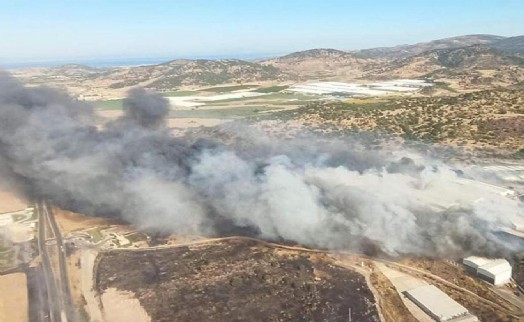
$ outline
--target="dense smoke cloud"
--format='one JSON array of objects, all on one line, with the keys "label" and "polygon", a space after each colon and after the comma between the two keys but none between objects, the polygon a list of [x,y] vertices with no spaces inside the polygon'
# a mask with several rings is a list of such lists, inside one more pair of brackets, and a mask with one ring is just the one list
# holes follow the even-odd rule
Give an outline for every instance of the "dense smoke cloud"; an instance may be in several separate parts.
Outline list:
[{"label": "dense smoke cloud", "polygon": [[173,138],[164,127],[168,106],[165,99],[141,89],[133,90],[124,103],[125,115],[101,129],[95,126],[91,107],[48,89],[26,88],[7,74],[0,74],[0,179],[7,185],[32,198],[45,198],[63,207],[85,213],[103,216],[118,216],[140,227],[168,233],[215,235],[241,233],[274,240],[289,240],[313,247],[353,249],[358,251],[371,243],[389,255],[418,254],[441,256],[455,256],[471,254],[497,254],[501,251],[512,251],[521,246],[502,240],[494,232],[512,220],[524,217],[522,207],[518,202],[478,185],[466,186],[447,165],[403,151],[391,153],[369,150],[355,142],[329,141],[314,138],[289,140],[269,139],[247,128],[230,128],[222,131],[242,138],[229,143],[206,139]]}]

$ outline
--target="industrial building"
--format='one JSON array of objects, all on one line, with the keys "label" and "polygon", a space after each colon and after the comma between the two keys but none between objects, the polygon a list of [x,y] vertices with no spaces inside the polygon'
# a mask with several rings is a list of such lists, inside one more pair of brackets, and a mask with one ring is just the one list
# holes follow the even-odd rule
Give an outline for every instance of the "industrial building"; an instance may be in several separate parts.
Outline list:
[{"label": "industrial building", "polygon": [[469,313],[467,309],[452,299],[445,293],[433,285],[425,285],[404,292],[405,295],[431,317],[437,321],[452,322],[472,322],[479,321],[477,317]]},{"label": "industrial building", "polygon": [[472,256],[463,259],[463,263],[466,268],[466,270],[480,278],[489,282],[495,285],[499,285],[507,283],[511,279],[512,273],[512,268],[508,261],[504,259],[491,259],[480,257]]}]

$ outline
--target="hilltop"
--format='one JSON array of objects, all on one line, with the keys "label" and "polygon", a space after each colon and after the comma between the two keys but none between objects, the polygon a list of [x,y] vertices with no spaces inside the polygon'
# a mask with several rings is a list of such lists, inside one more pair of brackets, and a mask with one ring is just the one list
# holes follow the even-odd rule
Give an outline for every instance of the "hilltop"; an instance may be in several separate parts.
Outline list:
[{"label": "hilltop", "polygon": [[446,83],[454,90],[467,90],[487,88],[495,86],[507,86],[524,82],[524,60],[519,57],[505,54],[493,48],[483,45],[473,45],[473,46],[450,49],[437,49],[406,58],[392,61],[368,72],[368,77],[397,78],[427,78],[434,81]]},{"label": "hilltop", "polygon": [[14,75],[27,83],[36,85],[44,83],[49,86],[64,89],[73,95],[92,100],[124,96],[125,92],[136,85],[156,90],[161,92],[175,90],[185,86],[211,86],[221,84],[240,84],[244,82],[278,81],[287,79],[287,75],[275,67],[247,61],[234,59],[224,60],[200,60],[179,59],[156,65],[151,65],[95,69],[86,66],[69,64],[53,68],[37,68],[13,71]]},{"label": "hilltop", "polygon": [[302,82],[312,80],[367,81],[398,78],[426,78],[437,82],[443,86],[439,88],[454,91],[467,91],[520,84],[524,81],[524,36],[506,38],[492,35],[466,35],[410,45],[375,48],[351,52],[326,48],[313,49],[294,53],[261,61],[248,61],[236,59],[209,60],[203,59],[179,59],[160,64],[152,65],[106,68],[92,68],[84,65],[70,64],[52,68],[36,68],[15,70],[14,75],[30,85],[45,85],[62,89],[77,97],[88,100],[100,100],[123,97],[131,87],[140,86],[163,92],[224,84],[236,85],[265,82],[271,87],[279,83]]},{"label": "hilltop", "polygon": [[326,78],[339,76],[350,77],[358,77],[365,70],[369,68],[375,63],[373,60],[359,57],[352,53],[334,49],[315,49],[298,52],[264,61],[263,64],[266,66],[272,66],[281,70],[289,74],[293,74],[298,79],[313,77],[317,78],[322,77]]},{"label": "hilltop", "polygon": [[167,90],[186,85],[213,85],[236,82],[247,82],[271,80],[283,78],[283,74],[277,69],[271,66],[265,66],[257,63],[240,60],[175,60],[169,62],[157,65],[124,68],[115,70],[108,76],[115,80],[119,80],[111,85],[112,88],[118,88],[139,85],[160,90]]},{"label": "hilltop", "polygon": [[514,37],[511,37],[500,40],[493,43],[489,46],[503,53],[516,55],[524,57],[524,36],[518,36]]},{"label": "hilltop", "polygon": [[393,60],[405,58],[417,55],[429,51],[440,49],[450,49],[475,45],[486,44],[491,44],[504,39],[502,36],[490,35],[469,35],[459,36],[435,40],[428,42],[423,42],[410,45],[402,45],[391,47],[382,47],[366,49],[355,51],[355,54],[360,57],[365,58]]}]

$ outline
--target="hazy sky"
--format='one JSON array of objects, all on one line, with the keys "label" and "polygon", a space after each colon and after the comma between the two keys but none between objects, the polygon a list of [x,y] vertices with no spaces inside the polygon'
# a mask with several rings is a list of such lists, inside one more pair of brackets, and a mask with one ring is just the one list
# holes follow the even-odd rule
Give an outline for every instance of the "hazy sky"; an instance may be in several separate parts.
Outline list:
[{"label": "hazy sky", "polygon": [[258,0],[254,1],[226,0],[141,0],[72,0],[52,1],[0,0],[0,59],[7,61],[78,59],[118,57],[166,57],[265,54],[285,53],[298,50],[322,47],[342,49],[354,49],[412,43],[463,34],[486,33],[508,36],[524,34],[524,0],[432,0],[404,1],[382,0]]}]

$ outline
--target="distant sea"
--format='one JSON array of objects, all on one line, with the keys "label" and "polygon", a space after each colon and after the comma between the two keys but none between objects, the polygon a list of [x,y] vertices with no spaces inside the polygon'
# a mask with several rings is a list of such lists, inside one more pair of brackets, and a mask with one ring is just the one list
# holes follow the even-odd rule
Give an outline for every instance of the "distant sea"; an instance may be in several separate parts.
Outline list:
[{"label": "distant sea", "polygon": [[105,68],[114,67],[133,66],[158,64],[177,59],[210,59],[214,60],[219,59],[231,59],[254,60],[277,56],[278,54],[243,54],[235,55],[230,55],[189,56],[181,57],[156,57],[134,58],[124,58],[126,57],[117,58],[78,59],[57,60],[35,61],[22,61],[18,62],[14,61],[5,61],[0,58],[0,68],[7,69],[11,69],[35,67],[55,67],[68,64],[77,64],[84,65],[95,68]]}]

